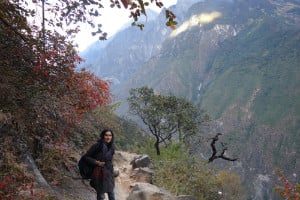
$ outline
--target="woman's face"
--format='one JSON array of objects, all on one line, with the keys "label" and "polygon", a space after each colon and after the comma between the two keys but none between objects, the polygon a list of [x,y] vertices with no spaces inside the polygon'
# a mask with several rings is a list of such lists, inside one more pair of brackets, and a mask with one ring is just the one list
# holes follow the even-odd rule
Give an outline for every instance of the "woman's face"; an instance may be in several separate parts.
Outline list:
[{"label": "woman's face", "polygon": [[106,143],[110,143],[112,140],[112,133],[110,131],[106,131],[108,132],[105,132],[104,136],[104,140]]}]

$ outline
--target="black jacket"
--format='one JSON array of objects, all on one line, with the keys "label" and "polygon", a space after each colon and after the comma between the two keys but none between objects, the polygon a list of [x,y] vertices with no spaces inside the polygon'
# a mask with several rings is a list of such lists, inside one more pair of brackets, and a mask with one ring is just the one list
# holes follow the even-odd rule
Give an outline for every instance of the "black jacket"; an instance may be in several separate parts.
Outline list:
[{"label": "black jacket", "polygon": [[[94,166],[93,174],[92,176],[91,185],[96,189],[97,193],[101,193],[112,192],[114,188],[113,164],[112,162],[113,158],[114,150],[113,146],[106,144],[103,140],[99,140],[96,144],[92,145],[85,155],[84,157],[88,163]],[[102,167],[97,166],[95,163],[97,160],[105,163],[106,164]]]}]

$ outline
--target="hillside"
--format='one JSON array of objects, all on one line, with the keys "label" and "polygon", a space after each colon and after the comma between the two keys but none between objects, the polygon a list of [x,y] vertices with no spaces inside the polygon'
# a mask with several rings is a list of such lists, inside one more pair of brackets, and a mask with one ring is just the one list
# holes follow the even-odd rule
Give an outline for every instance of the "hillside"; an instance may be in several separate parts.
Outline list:
[{"label": "hillside", "polygon": [[[220,167],[226,167],[239,172],[244,178],[245,184],[248,188],[250,199],[274,198],[273,189],[276,178],[273,173],[277,167],[285,171],[294,180],[298,180],[291,174],[299,174],[300,165],[299,154],[300,144],[299,137],[300,111],[299,77],[300,71],[300,52],[299,1],[266,1],[218,1],[196,2],[183,16],[177,29],[161,43],[160,51],[140,66],[113,90],[117,97],[126,104],[129,89],[145,85],[154,88],[156,92],[184,97],[202,106],[214,120],[204,136],[204,138],[217,131],[224,132],[224,141],[230,145],[231,154],[240,158],[240,162],[235,165],[227,165],[223,163],[216,163]],[[194,144],[197,154],[208,155],[208,150],[204,148],[199,148]],[[126,115],[127,109],[125,105],[119,109],[119,115]]]},{"label": "hillside", "polygon": [[265,175],[272,179],[272,171],[277,167],[282,169],[290,173],[299,173],[299,156],[300,142],[298,137],[299,133],[299,122],[300,116],[299,103],[300,97],[298,92],[299,84],[299,61],[300,56],[299,47],[299,29],[287,25],[284,29],[279,28],[277,22],[276,24],[266,20],[258,23],[250,27],[250,31],[242,32],[233,40],[227,41],[215,55],[215,59],[211,66],[212,71],[211,78],[207,86],[203,88],[201,99],[202,106],[207,109],[208,113],[219,122],[218,128],[226,133],[227,140],[236,148],[234,154],[242,158],[243,162],[248,167],[243,167],[245,174],[253,174],[253,172]]}]

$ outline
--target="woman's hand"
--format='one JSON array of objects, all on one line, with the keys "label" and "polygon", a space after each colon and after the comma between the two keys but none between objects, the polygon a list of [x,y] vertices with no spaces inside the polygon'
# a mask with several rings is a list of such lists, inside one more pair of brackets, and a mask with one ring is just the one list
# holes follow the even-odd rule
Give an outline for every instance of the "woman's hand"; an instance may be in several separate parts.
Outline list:
[{"label": "woman's hand", "polygon": [[98,161],[94,162],[97,163],[95,164],[101,167],[103,167],[105,164],[105,162]]}]

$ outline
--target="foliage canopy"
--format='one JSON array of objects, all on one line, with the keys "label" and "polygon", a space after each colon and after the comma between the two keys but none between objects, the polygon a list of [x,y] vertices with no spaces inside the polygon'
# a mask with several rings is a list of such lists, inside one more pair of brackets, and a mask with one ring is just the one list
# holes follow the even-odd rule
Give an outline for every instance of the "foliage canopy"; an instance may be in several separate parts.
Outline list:
[{"label": "foliage canopy", "polygon": [[178,98],[174,96],[166,96],[154,94],[153,88],[144,87],[133,89],[130,90],[130,96],[128,99],[130,110],[131,113],[140,117],[143,122],[148,128],[150,132],[156,139],[155,147],[158,155],[160,154],[159,145],[161,143],[166,143],[172,139],[177,134],[178,138],[180,142],[184,141],[185,137],[189,135],[197,132],[199,125],[208,117],[203,115],[203,111],[196,107],[191,103],[184,99]]},{"label": "foliage canopy", "polygon": [[[17,13],[25,17],[22,19],[23,23],[27,23],[25,18],[38,16],[40,14],[32,7],[41,7],[42,17],[41,25],[44,31],[46,26],[57,31],[59,29],[71,36],[77,33],[80,29],[80,23],[88,23],[94,30],[92,33],[94,35],[99,34],[99,40],[105,40],[108,34],[102,30],[102,25],[95,23],[95,20],[101,16],[101,10],[108,6],[102,0],[87,0],[81,1],[71,0],[67,1],[61,0],[52,1],[42,0],[35,0],[31,1],[25,0],[19,0],[17,1],[1,1],[1,7],[0,18],[1,22],[12,28],[15,26],[9,21],[13,21],[15,22],[20,20],[20,18],[14,18],[14,14],[12,20],[6,21],[5,13],[13,8],[15,13]],[[109,6],[112,8],[116,8],[121,9],[123,4],[123,8],[129,11],[129,18],[133,19],[132,25],[143,29],[144,24],[140,23],[139,19],[141,15],[147,16],[146,8],[151,4],[155,4],[158,8],[163,8],[163,3],[159,0],[151,0],[148,2],[141,0],[117,0],[113,1],[111,0]],[[175,20],[176,16],[169,10],[165,9],[166,25],[174,29],[177,23]],[[23,35],[22,31],[17,33]]]}]

